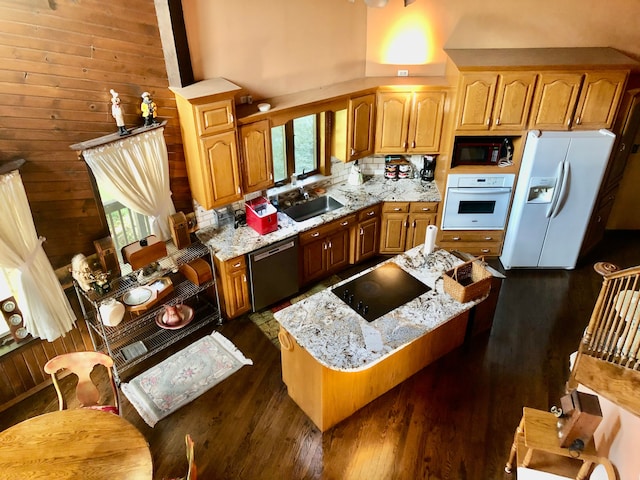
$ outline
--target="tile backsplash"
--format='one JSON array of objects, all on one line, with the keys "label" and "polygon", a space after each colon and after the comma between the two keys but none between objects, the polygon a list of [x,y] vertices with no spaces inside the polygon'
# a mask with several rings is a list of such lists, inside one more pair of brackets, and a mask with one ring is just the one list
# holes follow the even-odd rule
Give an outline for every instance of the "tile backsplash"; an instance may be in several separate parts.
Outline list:
[{"label": "tile backsplash", "polygon": [[[220,209],[210,210],[205,210],[195,199],[193,200],[194,210],[198,223],[199,228],[217,228],[221,219],[224,224],[224,220],[229,211],[244,209],[244,203],[262,194],[261,192],[255,192],[245,196],[244,200]],[[305,187],[311,185],[318,186],[327,182],[331,184],[336,184],[346,182],[354,162],[350,162],[346,163],[332,156],[331,163],[331,176],[317,179],[311,177],[304,182]],[[363,175],[383,175],[385,166],[385,155],[374,155],[357,160]],[[411,161],[414,171],[418,171],[421,167],[422,155],[406,155],[406,158]],[[297,187],[286,186],[280,188],[284,190],[296,188]],[[269,194],[274,194],[270,190]]]}]

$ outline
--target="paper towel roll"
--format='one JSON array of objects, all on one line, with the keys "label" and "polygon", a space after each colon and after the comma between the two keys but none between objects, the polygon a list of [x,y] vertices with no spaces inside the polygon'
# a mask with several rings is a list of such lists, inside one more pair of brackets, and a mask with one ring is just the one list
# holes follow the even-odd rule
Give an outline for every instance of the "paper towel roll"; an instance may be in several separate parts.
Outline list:
[{"label": "paper towel roll", "polygon": [[426,230],[426,234],[424,246],[424,254],[427,255],[433,252],[435,245],[436,238],[438,229],[435,225],[429,225]]}]

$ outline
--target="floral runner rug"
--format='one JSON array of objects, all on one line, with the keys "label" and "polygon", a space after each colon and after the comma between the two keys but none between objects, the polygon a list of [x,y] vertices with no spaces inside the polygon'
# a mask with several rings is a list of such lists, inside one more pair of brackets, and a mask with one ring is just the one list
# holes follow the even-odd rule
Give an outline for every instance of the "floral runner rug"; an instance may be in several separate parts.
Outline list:
[{"label": "floral runner rug", "polygon": [[248,359],[237,349],[233,343],[215,330],[211,335],[202,338],[153,367],[137,376],[127,383],[121,383],[121,390],[148,425],[152,427],[160,420],[190,402],[246,365],[253,365],[252,360]]}]

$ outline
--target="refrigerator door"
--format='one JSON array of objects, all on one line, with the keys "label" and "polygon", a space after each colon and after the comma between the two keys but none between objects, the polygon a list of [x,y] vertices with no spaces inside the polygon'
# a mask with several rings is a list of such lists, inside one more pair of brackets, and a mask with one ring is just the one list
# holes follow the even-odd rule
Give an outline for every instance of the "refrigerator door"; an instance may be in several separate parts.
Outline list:
[{"label": "refrigerator door", "polygon": [[[544,243],[549,223],[549,210],[559,190],[558,185],[559,167],[565,159],[569,143],[569,139],[548,137],[544,133],[541,137],[539,132],[530,132],[527,139],[506,233],[502,254],[500,259],[505,269],[516,267],[537,267]],[[532,193],[536,188],[540,188],[545,185],[553,190],[551,198],[547,197],[545,201]]]},{"label": "refrigerator door", "polygon": [[582,243],[611,151],[615,136],[598,133],[592,136],[581,136],[570,139],[565,162],[564,178],[556,207],[549,222],[545,239],[538,264],[539,267],[575,268]]}]

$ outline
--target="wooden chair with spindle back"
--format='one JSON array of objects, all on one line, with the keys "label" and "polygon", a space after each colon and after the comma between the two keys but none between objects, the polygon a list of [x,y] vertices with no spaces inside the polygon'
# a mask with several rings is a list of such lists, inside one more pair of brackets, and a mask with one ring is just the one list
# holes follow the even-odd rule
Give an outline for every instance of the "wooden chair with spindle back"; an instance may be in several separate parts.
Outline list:
[{"label": "wooden chair with spindle back", "polygon": [[[112,373],[113,359],[109,356],[99,352],[82,351],[58,355],[47,362],[44,367],[45,372],[51,375],[53,383],[57,393],[59,402],[59,410],[67,409],[67,403],[59,383],[58,375],[62,375],[65,371],[75,374],[78,378],[76,390],[76,395],[81,408],[88,408],[119,414],[119,393]],[[100,405],[100,392],[91,377],[91,373],[96,365],[103,365],[106,369],[113,396],[113,405]]]}]

